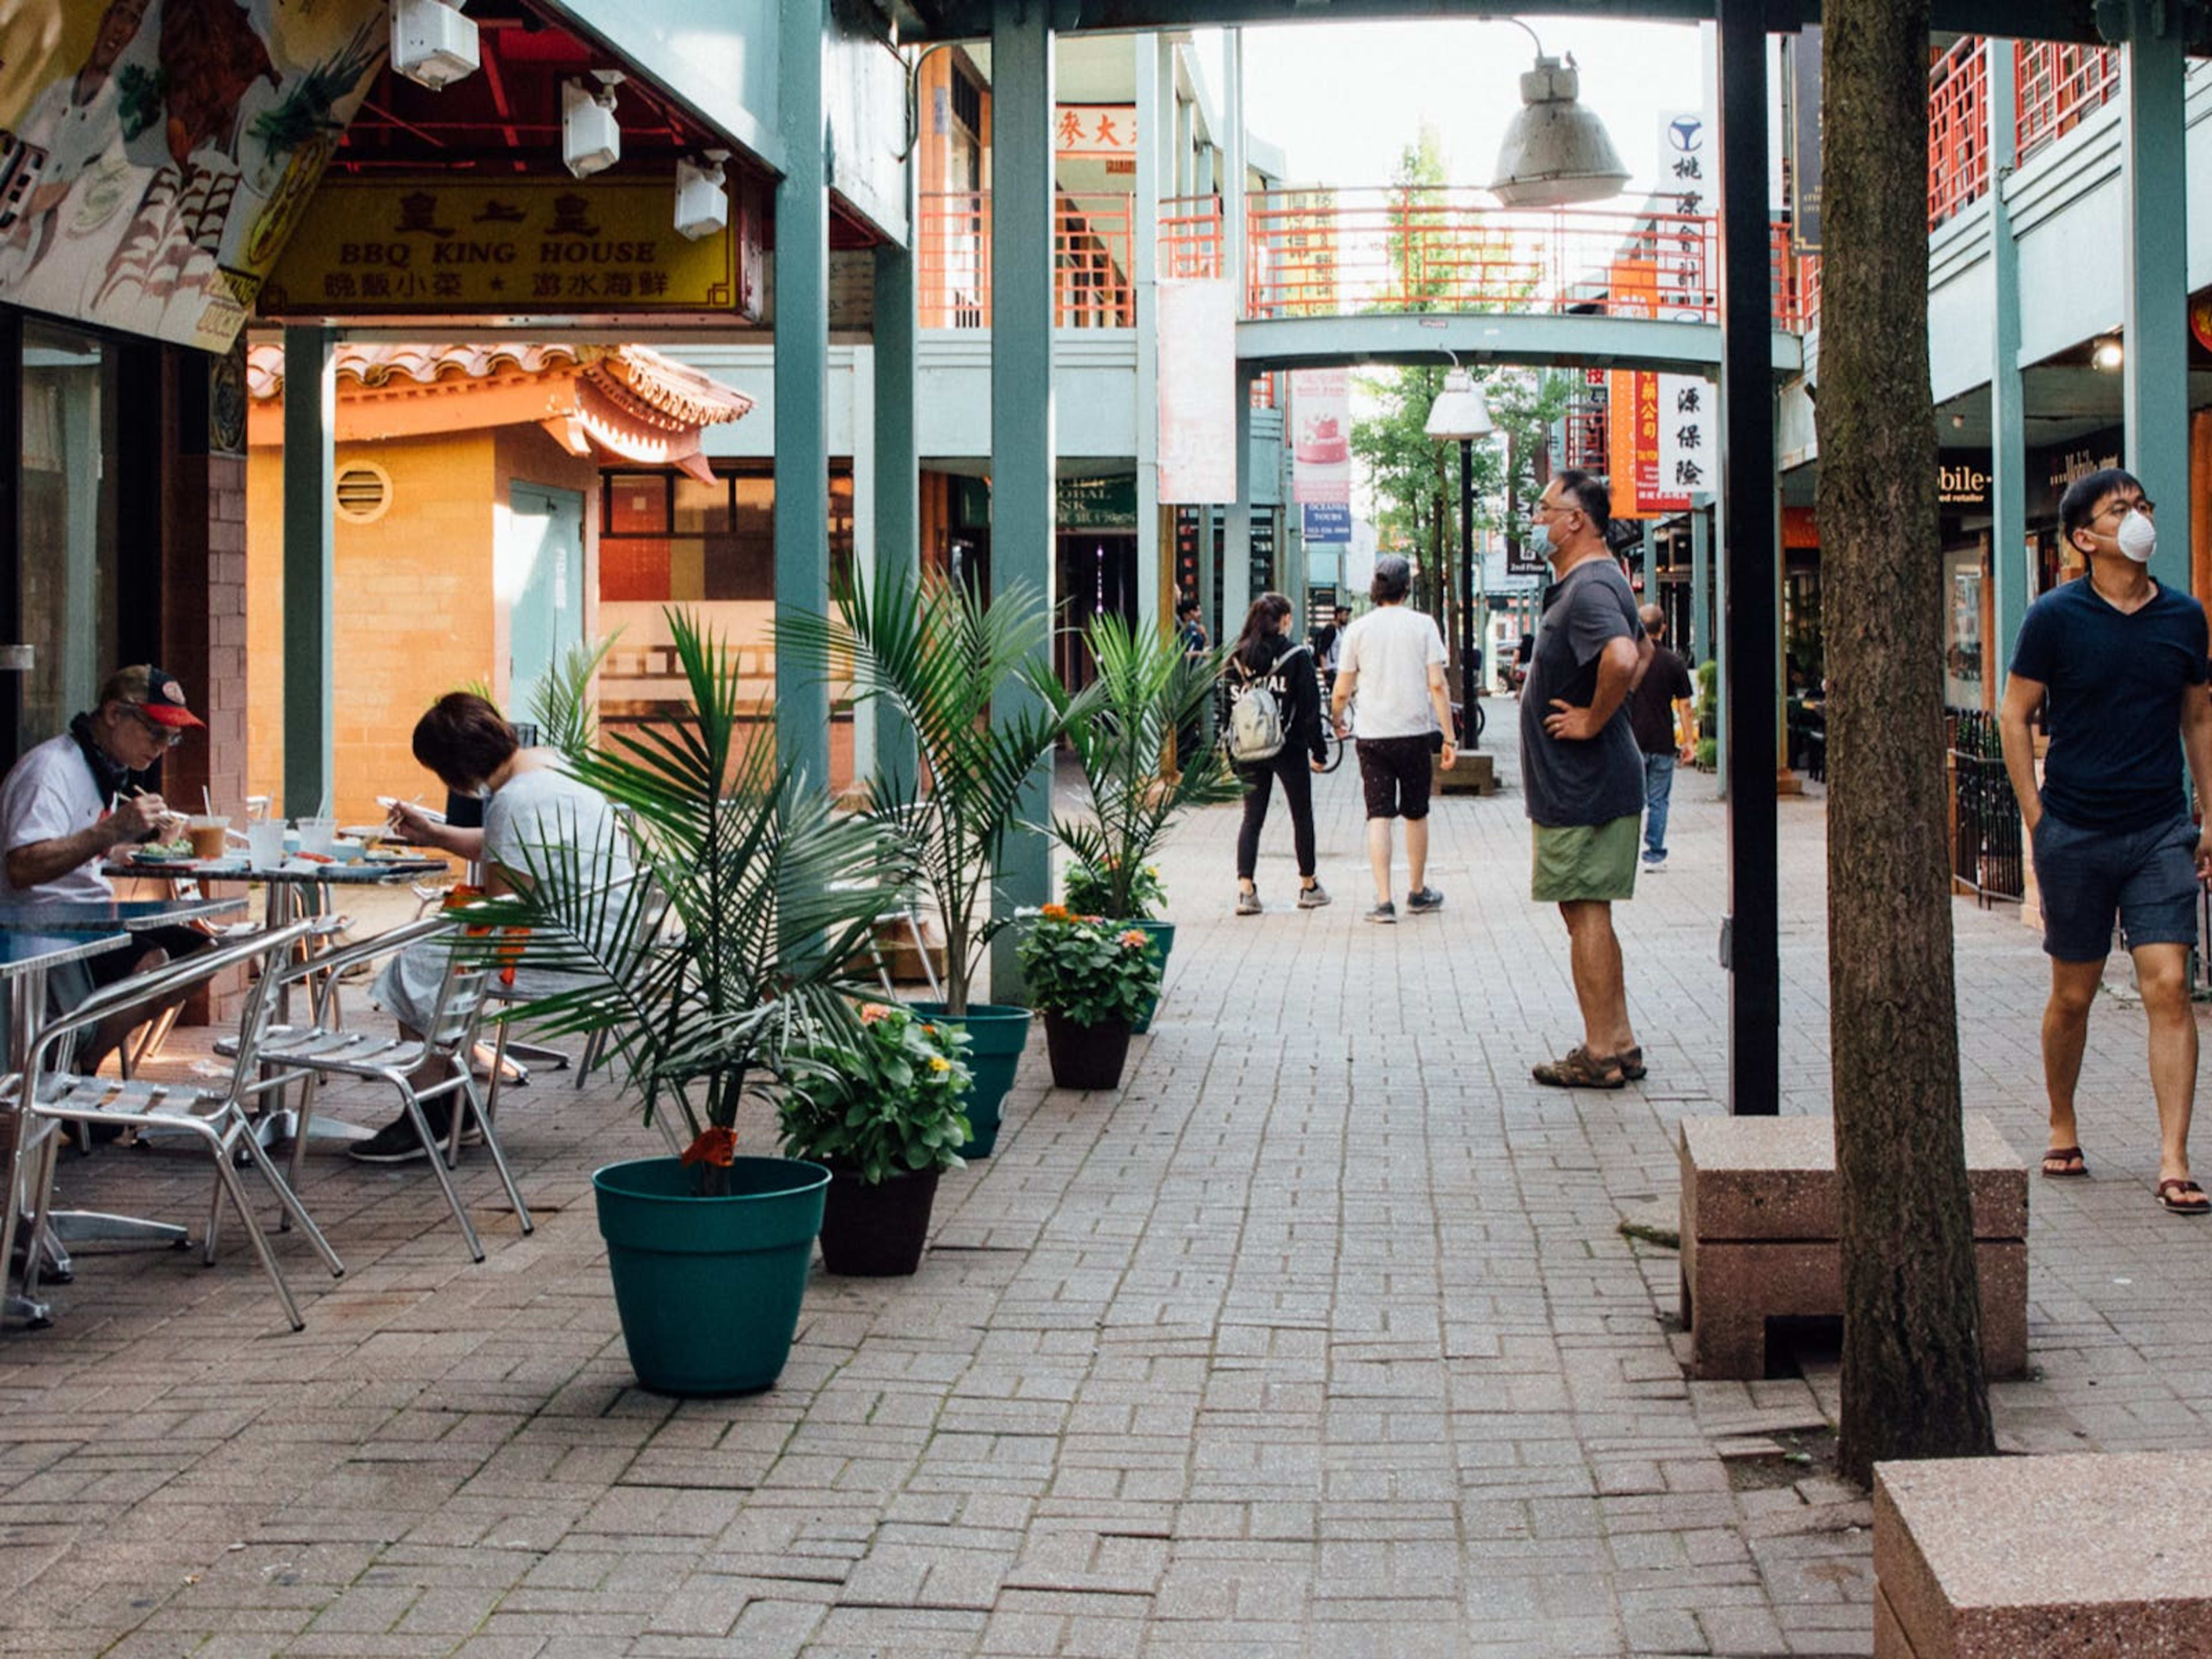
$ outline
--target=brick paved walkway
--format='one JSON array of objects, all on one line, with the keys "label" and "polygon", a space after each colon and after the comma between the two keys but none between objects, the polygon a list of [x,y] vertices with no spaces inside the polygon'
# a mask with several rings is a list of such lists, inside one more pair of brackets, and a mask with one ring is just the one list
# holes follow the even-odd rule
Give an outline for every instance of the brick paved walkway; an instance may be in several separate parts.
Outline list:
[{"label": "brick paved walkway", "polygon": [[[543,1225],[520,1238],[478,1155],[466,1177],[491,1257],[472,1267],[425,1175],[314,1158],[306,1195],[353,1268],[334,1288],[295,1242],[281,1244],[310,1319],[295,1337],[237,1240],[213,1272],[186,1253],[83,1255],[52,1330],[0,1337],[0,1650],[15,1656],[468,1656],[472,1659],[796,1654],[1333,1656],[1864,1653],[1869,1648],[1868,1506],[1817,1470],[1760,1455],[1822,1419],[1833,1371],[1748,1386],[1684,1382],[1672,1252],[1623,1237],[1620,1219],[1672,1208],[1676,1118],[1722,1109],[1726,1001],[1715,955],[1724,823],[1705,779],[1680,780],[1672,866],[1623,915],[1627,963],[1651,1079],[1621,1095],[1549,1093],[1526,1076],[1573,1035],[1561,929],[1524,900],[1526,842],[1518,796],[1443,804],[1436,823],[1443,914],[1391,928],[1365,927],[1355,789],[1347,772],[1321,789],[1328,911],[1293,912],[1286,824],[1270,826],[1260,919],[1231,918],[1233,811],[1189,824],[1166,861],[1181,933],[1164,1013],[1116,1098],[1051,1093],[1034,1043],[995,1159],[946,1180],[933,1251],[912,1282],[814,1282],[791,1368],[767,1396],[679,1405],[629,1388],[588,1198],[595,1164],[658,1149],[610,1091],[546,1078],[514,1098],[507,1139]],[[2201,1286],[2210,1231],[2158,1214],[2140,1012],[2118,996],[2098,1009],[2084,1090],[2091,1182],[2034,1184],[2032,1380],[1998,1390],[2005,1440],[2023,1449],[2198,1447],[2212,1372]],[[2041,1145],[2033,1045],[2042,959],[2014,915],[1957,908],[1967,1095],[2027,1154]],[[1821,806],[1784,804],[1785,1079],[1790,1110],[1826,1109]],[[116,1152],[65,1166],[72,1200],[143,1212],[196,1213],[203,1177],[179,1160]]]}]

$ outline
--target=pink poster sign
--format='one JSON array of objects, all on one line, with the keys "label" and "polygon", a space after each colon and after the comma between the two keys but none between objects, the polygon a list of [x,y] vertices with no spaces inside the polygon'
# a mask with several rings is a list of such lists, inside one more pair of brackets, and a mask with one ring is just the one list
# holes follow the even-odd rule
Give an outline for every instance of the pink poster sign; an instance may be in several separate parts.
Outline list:
[{"label": "pink poster sign", "polygon": [[1297,504],[1348,505],[1351,495],[1349,372],[1342,367],[1294,371],[1291,376],[1291,419],[1293,439],[1292,499]]}]

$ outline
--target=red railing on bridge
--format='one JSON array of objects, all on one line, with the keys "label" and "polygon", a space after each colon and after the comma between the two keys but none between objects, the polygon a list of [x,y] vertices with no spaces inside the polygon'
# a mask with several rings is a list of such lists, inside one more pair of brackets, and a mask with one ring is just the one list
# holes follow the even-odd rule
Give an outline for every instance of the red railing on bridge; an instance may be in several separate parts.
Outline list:
[{"label": "red railing on bridge", "polygon": [[1963,37],[1938,57],[1930,70],[1929,146],[1929,228],[1931,232],[1985,193],[1989,180],[1989,120],[1986,51],[1980,37]]},{"label": "red railing on bridge", "polygon": [[2022,161],[2078,126],[2081,121],[2118,94],[2120,83],[2119,55],[2116,49],[2024,40],[2016,45],[2015,97],[2019,158]]},{"label": "red railing on bridge", "polygon": [[[1059,327],[1131,327],[1135,323],[1131,241],[1134,216],[1134,198],[1126,193],[1060,193],[1054,210],[1054,323]],[[991,197],[988,191],[928,193],[919,203],[917,280],[920,327],[931,329],[987,328],[991,322]]]},{"label": "red railing on bridge", "polygon": [[[1715,216],[1619,210],[1503,210],[1472,188],[1253,191],[1247,200],[1245,317],[1252,319],[1425,311],[1555,315],[1578,314],[1713,323],[1718,319],[1719,230]],[[1056,323],[1061,326],[1133,327],[1129,197],[1060,197],[1055,236]],[[930,330],[988,327],[990,198],[984,192],[926,196],[920,205],[919,323]],[[1185,279],[1218,276],[1224,266],[1227,235],[1218,198],[1164,201],[1157,235],[1161,276]],[[1778,227],[1771,280],[1777,325],[1796,328],[1804,321],[1802,273]]]}]

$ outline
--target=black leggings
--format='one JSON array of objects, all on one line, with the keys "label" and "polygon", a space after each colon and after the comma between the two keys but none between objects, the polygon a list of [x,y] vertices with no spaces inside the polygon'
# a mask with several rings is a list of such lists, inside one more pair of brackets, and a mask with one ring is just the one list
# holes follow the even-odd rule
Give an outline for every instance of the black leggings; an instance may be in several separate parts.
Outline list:
[{"label": "black leggings", "polygon": [[1271,801],[1271,779],[1279,779],[1291,814],[1295,849],[1301,877],[1310,878],[1315,875],[1316,854],[1309,753],[1305,749],[1287,747],[1256,770],[1247,773],[1243,820],[1237,849],[1239,880],[1249,880],[1255,876],[1259,844]]}]

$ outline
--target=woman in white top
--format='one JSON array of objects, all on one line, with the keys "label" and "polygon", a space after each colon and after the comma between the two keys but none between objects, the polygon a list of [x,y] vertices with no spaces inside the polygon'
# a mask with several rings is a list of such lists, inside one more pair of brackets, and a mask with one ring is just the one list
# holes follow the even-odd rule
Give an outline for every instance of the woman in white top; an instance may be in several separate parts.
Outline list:
[{"label": "woman in white top", "polygon": [[[614,884],[628,883],[634,873],[620,827],[605,798],[562,771],[555,750],[520,748],[514,729],[487,700],[465,692],[443,696],[418,722],[412,737],[412,753],[452,793],[486,797],[482,830],[464,830],[434,822],[404,804],[392,808],[393,828],[411,842],[442,848],[483,864],[487,894],[507,892],[512,872],[558,867],[586,870]],[[371,992],[375,1001],[395,1016],[404,1035],[419,1036],[432,1019],[451,953],[444,940],[432,939],[398,953],[380,972]],[[400,1163],[428,1156],[404,1114],[370,1139],[350,1147],[350,1156],[364,1162]],[[518,970],[513,991],[518,1000],[550,994],[574,981],[526,968]],[[431,1129],[441,1138],[447,1128],[443,1099],[424,1107]]]}]

